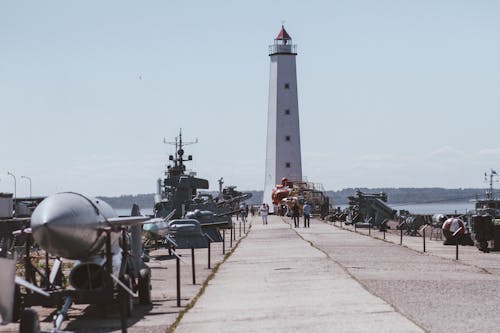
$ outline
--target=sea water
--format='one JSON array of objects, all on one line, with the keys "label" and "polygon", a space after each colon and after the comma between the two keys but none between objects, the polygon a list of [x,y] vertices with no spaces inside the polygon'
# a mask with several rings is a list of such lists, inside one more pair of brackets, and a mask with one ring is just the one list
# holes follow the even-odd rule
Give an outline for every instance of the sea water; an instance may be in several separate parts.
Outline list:
[{"label": "sea water", "polygon": [[[464,214],[474,209],[474,202],[464,201],[466,202],[441,202],[425,203],[415,204],[417,203],[395,204],[387,203],[388,206],[395,210],[406,210],[413,214]],[[132,209],[120,208],[115,209],[115,210],[119,216],[129,216]],[[143,215],[153,215],[153,207],[145,207],[140,209]],[[347,205],[340,205],[341,209],[347,208]]]},{"label": "sea water", "polygon": [[[466,202],[443,202],[421,203],[401,203],[395,204],[387,203],[388,206],[395,210],[406,210],[413,214],[423,214],[427,215],[438,214],[464,214],[470,211],[474,211],[474,202],[464,201]],[[343,209],[347,207],[347,205],[340,205],[340,208]]]}]

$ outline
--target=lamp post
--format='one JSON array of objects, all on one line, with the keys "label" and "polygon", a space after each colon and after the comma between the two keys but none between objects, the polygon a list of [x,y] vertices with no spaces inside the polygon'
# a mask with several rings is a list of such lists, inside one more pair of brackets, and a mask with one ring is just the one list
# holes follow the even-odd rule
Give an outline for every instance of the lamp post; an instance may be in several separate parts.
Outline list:
[{"label": "lamp post", "polygon": [[31,177],[25,176],[21,176],[21,179],[27,179],[29,182],[29,187],[30,199],[32,196],[32,182]]},{"label": "lamp post", "polygon": [[14,200],[17,196],[16,182],[16,178],[15,175],[10,172],[7,172],[7,174],[13,177],[14,181]]}]

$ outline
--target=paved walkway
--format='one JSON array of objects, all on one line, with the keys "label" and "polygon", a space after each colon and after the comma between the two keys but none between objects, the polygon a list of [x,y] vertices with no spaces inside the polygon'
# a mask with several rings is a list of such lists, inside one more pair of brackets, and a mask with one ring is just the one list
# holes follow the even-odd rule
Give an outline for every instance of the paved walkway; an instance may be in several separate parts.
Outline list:
[{"label": "paved walkway", "polygon": [[175,332],[314,332],[423,332],[423,330],[389,304],[371,293],[350,274],[325,251],[314,247],[301,237],[320,236],[329,232],[340,234],[352,234],[356,237],[363,237],[331,226],[321,222],[313,221],[310,229],[293,229],[280,218],[271,216],[269,225],[253,224],[252,230],[232,255],[222,266],[194,307],[185,315]]},{"label": "paved walkway", "polygon": [[423,253],[423,237],[403,237],[403,246],[399,246],[400,240],[400,233],[386,234],[387,241],[382,240],[383,234],[375,230],[371,231],[371,237],[367,237],[368,229],[357,229],[358,233],[352,231],[330,226],[323,222],[318,222],[309,230],[299,229],[302,236],[310,241],[327,253],[346,269],[369,290],[390,303],[402,313],[430,332],[497,332],[500,325],[500,316],[498,316],[498,307],[500,303],[500,252],[482,253],[472,246],[459,246],[459,261],[455,260],[455,246],[444,246],[441,241],[430,241],[427,237],[426,248],[427,252]]}]

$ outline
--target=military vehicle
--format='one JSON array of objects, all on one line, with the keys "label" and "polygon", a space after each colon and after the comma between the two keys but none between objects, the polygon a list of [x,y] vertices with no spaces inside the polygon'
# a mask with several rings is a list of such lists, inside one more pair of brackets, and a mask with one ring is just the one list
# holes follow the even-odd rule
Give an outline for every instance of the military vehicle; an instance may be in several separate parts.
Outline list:
[{"label": "military vehicle", "polygon": [[349,203],[348,214],[346,220],[346,224],[352,223],[356,223],[358,227],[369,226],[375,226],[384,229],[387,221],[396,218],[397,211],[393,209],[386,204],[387,200],[387,193],[373,193],[375,194],[364,193],[358,190],[356,192],[356,196],[348,196]]},{"label": "military vehicle", "polygon": [[317,184],[301,180],[299,181],[292,181],[285,177],[281,179],[281,184],[277,184],[276,186],[272,191],[272,204],[278,207],[278,212],[283,216],[296,200],[301,208],[306,201],[311,205],[311,214],[318,215],[323,218],[329,214],[332,209],[330,202],[330,199],[325,192],[321,184]]}]

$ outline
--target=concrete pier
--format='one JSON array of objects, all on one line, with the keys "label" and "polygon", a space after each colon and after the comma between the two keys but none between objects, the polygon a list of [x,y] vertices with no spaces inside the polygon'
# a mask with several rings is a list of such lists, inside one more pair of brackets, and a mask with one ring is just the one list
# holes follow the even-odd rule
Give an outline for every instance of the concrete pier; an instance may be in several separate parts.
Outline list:
[{"label": "concrete pier", "polygon": [[[258,216],[251,218],[252,230],[229,248],[229,232],[226,233],[226,255],[222,255],[222,244],[212,244],[212,267],[220,263],[217,272],[207,268],[207,249],[196,250],[196,286],[191,283],[190,250],[179,250],[185,261],[182,265],[182,294],[181,307],[176,307],[175,290],[175,260],[167,256],[165,250],[155,251],[151,262],[153,285],[153,306],[137,306],[129,320],[129,332],[173,332],[176,320],[182,315],[174,332],[443,332],[496,332],[500,326],[500,318],[497,314],[500,301],[500,252],[483,253],[471,246],[459,246],[459,260],[455,260],[455,246],[442,246],[442,241],[427,240],[424,254],[422,237],[404,236],[401,247],[399,232],[387,233],[385,241],[379,230],[356,229],[313,219],[309,228],[294,228],[289,218],[270,216],[268,225],[263,225]],[[117,312],[111,312],[104,318],[97,307],[79,305],[71,309],[65,330],[79,332],[120,332]],[[49,329],[52,309],[39,308],[44,329]],[[0,327],[0,332],[16,332],[18,324]]]},{"label": "concrete pier", "polygon": [[322,238],[328,241],[330,237],[329,232],[338,234],[347,232],[338,230],[321,222],[314,222],[309,229],[293,229],[279,217],[271,216],[268,225],[254,223],[252,231],[231,257],[227,260],[196,304],[184,317],[175,332],[318,332],[424,332],[421,328],[403,315],[388,303],[371,293],[323,250],[312,245],[307,238],[314,236],[314,242]]}]

